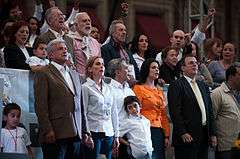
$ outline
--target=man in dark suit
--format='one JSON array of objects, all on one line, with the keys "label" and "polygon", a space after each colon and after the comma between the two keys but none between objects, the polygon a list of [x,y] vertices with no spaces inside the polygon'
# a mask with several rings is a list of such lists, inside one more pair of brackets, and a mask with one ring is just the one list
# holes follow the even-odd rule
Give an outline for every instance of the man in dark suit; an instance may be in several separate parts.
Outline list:
[{"label": "man in dark suit", "polygon": [[191,55],[186,55],[182,60],[182,66],[183,76],[169,86],[168,95],[169,112],[173,123],[173,144],[175,152],[175,159],[208,159],[208,143],[210,140],[211,146],[216,146],[217,142],[215,134],[215,125],[213,116],[212,105],[208,88],[203,82],[195,81],[195,77],[198,71],[198,67],[196,58]]},{"label": "man in dark suit", "polygon": [[80,159],[80,140],[83,139],[90,142],[90,147],[93,144],[91,138],[89,136],[89,132],[86,119],[86,115],[83,106],[81,102],[81,84],[80,77],[78,73],[68,68],[65,64],[67,57],[67,50],[65,42],[59,39],[55,39],[48,44],[47,50],[51,63],[45,67],[35,74],[34,82],[35,98],[35,110],[38,117],[40,131],[39,135],[39,139],[42,145],[44,159]]}]

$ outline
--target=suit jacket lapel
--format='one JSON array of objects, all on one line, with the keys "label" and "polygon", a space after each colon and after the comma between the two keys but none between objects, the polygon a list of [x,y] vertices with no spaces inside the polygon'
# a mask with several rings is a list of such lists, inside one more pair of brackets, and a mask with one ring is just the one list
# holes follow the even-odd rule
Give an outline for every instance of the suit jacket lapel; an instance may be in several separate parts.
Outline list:
[{"label": "suit jacket lapel", "polygon": [[55,39],[56,39],[55,35],[49,30],[48,29],[47,36],[49,39],[48,40],[49,42]]},{"label": "suit jacket lapel", "polygon": [[16,52],[20,54],[17,55],[24,61],[26,60],[26,58],[22,50],[16,45],[16,50],[17,48]]},{"label": "suit jacket lapel", "polygon": [[78,85],[79,83],[80,85],[80,81],[76,80],[79,79],[75,76],[78,75],[74,72],[72,72],[74,71],[70,69],[69,74],[70,72],[70,76],[73,82],[74,90],[75,94],[78,94],[78,92],[77,88],[79,88]]},{"label": "suit jacket lapel", "polygon": [[73,53],[73,39],[71,39],[68,35],[64,34],[62,37],[65,41],[68,48],[68,52]]},{"label": "suit jacket lapel", "polygon": [[[200,108],[199,104],[198,103],[197,99],[194,92],[193,91],[189,83],[186,78],[182,77],[184,78],[184,83],[185,81],[184,85],[185,85],[187,90],[186,90],[189,94],[193,100],[194,100],[197,105],[198,108]],[[198,81],[196,81],[198,86],[201,93],[204,104],[204,105],[206,112],[207,113],[208,113],[208,109],[206,103],[207,105],[206,101],[205,96],[204,96],[201,84],[200,85]]]},{"label": "suit jacket lapel", "polygon": [[183,80],[185,87],[187,93],[192,96],[192,99],[195,99],[197,103],[197,100],[193,91],[190,84],[189,83],[185,77],[181,77],[185,80]]},{"label": "suit jacket lapel", "polygon": [[51,64],[49,64],[50,71],[65,85],[67,86],[67,87],[70,91],[71,92],[72,92],[64,78],[61,74],[57,69],[58,68],[54,68],[56,67]]}]

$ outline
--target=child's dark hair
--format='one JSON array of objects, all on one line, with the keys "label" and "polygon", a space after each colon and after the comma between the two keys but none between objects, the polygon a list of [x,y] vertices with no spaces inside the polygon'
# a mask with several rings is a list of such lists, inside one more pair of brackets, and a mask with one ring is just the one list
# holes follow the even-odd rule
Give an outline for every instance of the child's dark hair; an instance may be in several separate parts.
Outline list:
[{"label": "child's dark hair", "polygon": [[127,106],[132,103],[135,102],[136,102],[140,105],[141,105],[139,99],[135,96],[128,96],[124,98],[124,108],[127,113],[128,113],[128,110]]},{"label": "child's dark hair", "polygon": [[21,113],[21,107],[15,103],[9,103],[4,107],[3,111],[3,115],[7,116],[10,112],[12,110],[19,110]]},{"label": "child's dark hair", "polygon": [[32,49],[33,48],[35,51],[39,46],[41,44],[45,44],[47,43],[42,40],[38,38],[34,41]]}]

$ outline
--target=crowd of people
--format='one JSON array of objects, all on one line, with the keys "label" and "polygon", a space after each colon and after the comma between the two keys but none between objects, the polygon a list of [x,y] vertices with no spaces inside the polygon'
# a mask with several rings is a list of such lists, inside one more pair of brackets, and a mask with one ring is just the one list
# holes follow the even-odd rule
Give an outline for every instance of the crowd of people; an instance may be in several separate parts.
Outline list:
[{"label": "crowd of people", "polygon": [[[152,48],[150,39],[145,33],[138,33],[130,43],[126,44],[127,29],[122,19],[113,20],[109,28],[109,36],[104,43],[100,43],[100,35],[97,28],[92,26],[92,22],[88,12],[79,12],[79,1],[75,2],[72,12],[66,22],[62,12],[55,4],[54,0],[49,0],[50,7],[42,18],[42,5],[37,0],[34,15],[26,21],[22,19],[22,13],[18,5],[14,5],[9,12],[9,18],[4,23],[2,33],[0,66],[15,69],[31,70],[34,74],[34,87],[35,109],[39,125],[39,137],[44,159],[98,159],[100,154],[104,154],[107,159],[115,158],[128,159],[166,159],[165,152],[172,144],[174,148],[175,159],[208,159],[209,146],[215,148],[215,159],[233,159],[232,148],[240,132],[240,65],[237,61],[236,48],[232,42],[224,42],[218,38],[211,38],[207,39],[205,34],[209,22],[215,13],[215,9],[211,7],[202,23],[198,24],[192,33],[186,33],[182,30],[178,29],[172,32],[169,39],[170,45],[158,52]],[[4,108],[4,123],[1,133],[1,152],[27,153],[31,158],[35,158],[30,146],[31,142],[25,129],[20,126],[21,107],[14,103],[7,103]],[[204,54],[200,54],[200,45],[204,45]],[[125,2],[122,6],[126,14],[127,5]],[[167,96],[162,90],[168,86]]]}]

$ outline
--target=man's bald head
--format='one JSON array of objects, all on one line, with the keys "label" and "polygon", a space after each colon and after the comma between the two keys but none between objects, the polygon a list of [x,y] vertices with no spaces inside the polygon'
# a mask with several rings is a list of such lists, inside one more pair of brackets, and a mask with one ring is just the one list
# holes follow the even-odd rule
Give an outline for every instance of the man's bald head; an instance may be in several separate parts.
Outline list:
[{"label": "man's bald head", "polygon": [[185,34],[184,31],[180,30],[177,30],[173,32],[171,37],[170,38],[170,42],[172,47],[177,47],[175,48],[179,49],[183,47],[185,43],[184,38]]}]

